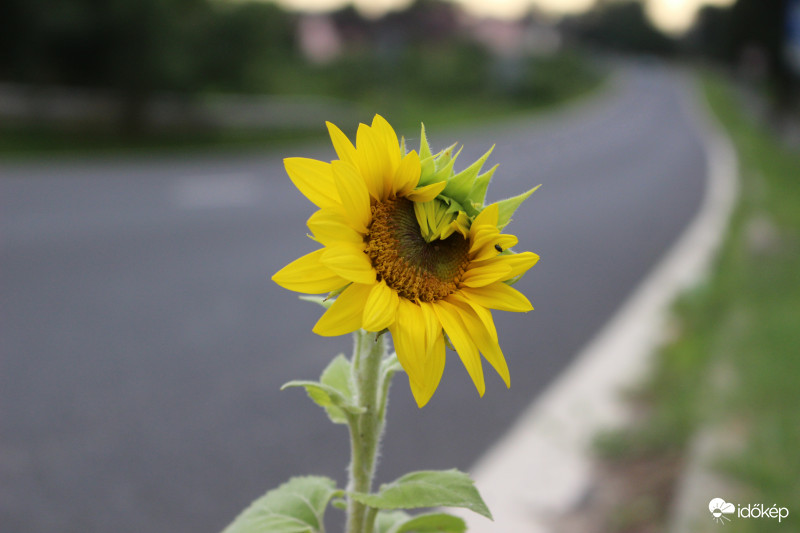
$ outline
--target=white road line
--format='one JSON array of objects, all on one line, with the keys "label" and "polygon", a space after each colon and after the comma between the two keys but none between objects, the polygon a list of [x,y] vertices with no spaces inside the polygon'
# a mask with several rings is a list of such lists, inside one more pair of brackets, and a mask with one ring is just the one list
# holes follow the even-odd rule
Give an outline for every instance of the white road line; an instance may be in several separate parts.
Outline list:
[{"label": "white road line", "polygon": [[583,350],[567,370],[520,417],[513,428],[477,462],[472,471],[477,486],[495,517],[494,523],[472,513],[458,513],[467,520],[469,532],[532,533],[553,531],[560,516],[574,508],[586,494],[592,484],[591,441],[599,430],[615,427],[627,421],[630,414],[620,396],[621,389],[641,379],[659,342],[670,304],[681,291],[698,282],[706,275],[723,238],[738,194],[737,161],[732,145],[708,119],[709,112],[701,107],[691,91],[686,91],[685,110],[701,131],[707,159],[707,189],[699,212],[663,260],[648,276],[606,325]]}]

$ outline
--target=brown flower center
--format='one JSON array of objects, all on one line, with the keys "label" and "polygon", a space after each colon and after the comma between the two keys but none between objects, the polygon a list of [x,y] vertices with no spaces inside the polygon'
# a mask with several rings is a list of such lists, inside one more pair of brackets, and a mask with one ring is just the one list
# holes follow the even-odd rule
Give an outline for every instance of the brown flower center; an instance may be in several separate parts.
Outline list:
[{"label": "brown flower center", "polygon": [[379,276],[404,299],[432,302],[441,299],[457,290],[459,281],[469,264],[469,242],[457,232],[443,240],[438,240],[428,243],[423,238],[415,215],[413,203],[405,198],[396,198],[377,203],[371,207],[372,221],[366,238],[367,242],[366,252]]}]

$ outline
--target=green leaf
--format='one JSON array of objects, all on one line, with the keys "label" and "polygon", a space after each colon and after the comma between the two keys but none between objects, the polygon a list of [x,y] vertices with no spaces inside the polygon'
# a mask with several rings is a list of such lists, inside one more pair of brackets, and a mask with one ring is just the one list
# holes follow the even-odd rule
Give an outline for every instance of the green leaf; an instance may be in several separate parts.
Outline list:
[{"label": "green leaf", "polygon": [[325,409],[329,417],[334,423],[347,424],[347,414],[359,414],[364,412],[364,408],[357,406],[353,400],[352,388],[350,382],[350,363],[344,355],[340,354],[332,360],[323,372],[319,382],[300,380],[294,380],[282,385],[281,390],[292,387],[304,387],[308,395],[313,401]]},{"label": "green leaf", "polygon": [[462,533],[466,531],[466,525],[463,519],[443,513],[434,513],[417,516],[403,523],[396,529],[390,531],[390,533],[408,533],[412,532],[421,533]]},{"label": "green leaf", "polygon": [[526,192],[511,198],[506,199],[498,202],[498,228],[502,229],[506,225],[510,222],[511,217],[516,210],[522,203],[526,199],[542,185],[539,185]]},{"label": "green leaf", "polygon": [[276,489],[272,489],[245,509],[222,533],[315,533],[324,531],[323,515],[328,503],[333,497],[343,492],[337,489],[333,480],[325,477],[309,476],[305,477],[294,477]]},{"label": "green leaf", "polygon": [[338,391],[347,400],[352,401],[353,393],[351,381],[351,364],[344,354],[339,354],[330,362],[321,375],[320,380],[322,384],[330,387]]},{"label": "green leaf", "polygon": [[445,513],[435,513],[413,516],[401,511],[395,511],[387,512],[383,511],[378,513],[376,523],[376,533],[463,533],[466,529],[466,524],[462,519]]},{"label": "green leaf", "polygon": [[409,514],[402,511],[393,511],[389,512],[381,511],[377,515],[375,525],[375,533],[395,533],[398,527],[412,518]]},{"label": "green leaf", "polygon": [[382,485],[378,493],[374,494],[354,493],[350,494],[353,499],[374,508],[390,510],[429,507],[461,507],[466,508],[491,519],[491,514],[486,506],[468,475],[456,470],[446,471],[421,471],[407,474],[391,483]]}]

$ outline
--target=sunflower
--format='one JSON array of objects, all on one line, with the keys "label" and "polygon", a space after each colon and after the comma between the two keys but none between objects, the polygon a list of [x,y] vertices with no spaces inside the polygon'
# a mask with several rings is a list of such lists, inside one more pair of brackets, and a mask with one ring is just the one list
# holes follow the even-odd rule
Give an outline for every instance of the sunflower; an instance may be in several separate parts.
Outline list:
[{"label": "sunflower", "polygon": [[491,309],[525,313],[533,309],[528,299],[510,285],[539,260],[533,252],[514,253],[510,249],[518,238],[501,232],[518,206],[536,189],[484,207],[485,193],[496,166],[481,175],[480,170],[492,150],[461,172],[453,173],[455,145],[432,155],[423,126],[419,151],[406,152],[405,140],[400,140],[385,118],[376,115],[371,125],[359,124],[355,145],[332,123],[326,123],[338,158],[330,163],[304,158],[287,158],[283,163],[294,185],[319,209],[306,222],[313,238],[323,247],[290,263],[271,278],[288,290],[312,294],[326,293],[337,298],[312,329],[321,336],[337,336],[358,330],[391,332],[397,357],[406,372],[417,404],[424,407],[436,390],[445,367],[445,345],[454,347],[481,396],[485,389],[480,353],[510,387],[509,370],[499,344]]}]

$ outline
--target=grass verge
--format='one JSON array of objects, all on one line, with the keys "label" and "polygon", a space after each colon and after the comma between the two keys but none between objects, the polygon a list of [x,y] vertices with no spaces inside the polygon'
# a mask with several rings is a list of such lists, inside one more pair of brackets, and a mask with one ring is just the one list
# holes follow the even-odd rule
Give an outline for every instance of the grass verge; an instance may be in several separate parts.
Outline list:
[{"label": "grass verge", "polygon": [[[628,429],[599,436],[597,445],[605,467],[624,474],[633,464],[657,464],[674,457],[673,466],[682,464],[692,437],[697,431],[711,428],[725,436],[713,468],[735,490],[740,504],[761,503],[790,509],[788,520],[732,518],[724,530],[742,533],[800,531],[800,325],[800,153],[783,147],[771,132],[747,117],[732,87],[717,76],[704,76],[702,86],[710,107],[735,144],[739,156],[742,184],[741,197],[712,276],[701,286],[682,296],[675,305],[671,339],[659,352],[651,379],[631,395],[642,414],[640,421]],[[672,492],[661,484],[656,492],[637,491],[638,504],[619,504],[607,513],[607,531],[659,531],[667,517]],[[674,488],[680,468],[665,482]]]}]

